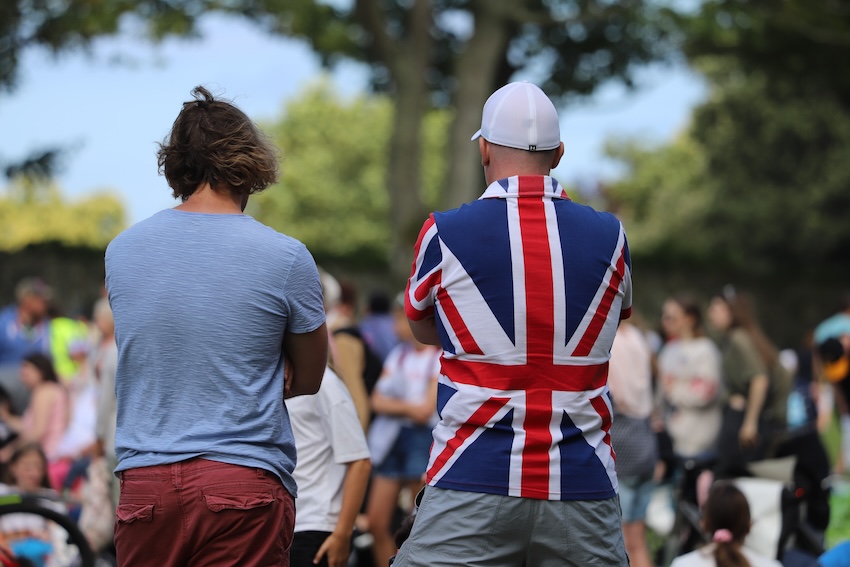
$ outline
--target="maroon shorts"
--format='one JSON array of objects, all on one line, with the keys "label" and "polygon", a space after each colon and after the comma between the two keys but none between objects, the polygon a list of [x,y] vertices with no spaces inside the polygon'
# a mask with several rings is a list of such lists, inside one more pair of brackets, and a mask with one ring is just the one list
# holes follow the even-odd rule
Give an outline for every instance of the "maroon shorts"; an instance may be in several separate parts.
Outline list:
[{"label": "maroon shorts", "polygon": [[179,463],[133,469],[119,473],[121,490],[115,525],[115,541],[119,566],[246,566],[288,566],[295,516],[294,498],[284,487],[277,476],[267,471],[201,459],[193,459]]}]

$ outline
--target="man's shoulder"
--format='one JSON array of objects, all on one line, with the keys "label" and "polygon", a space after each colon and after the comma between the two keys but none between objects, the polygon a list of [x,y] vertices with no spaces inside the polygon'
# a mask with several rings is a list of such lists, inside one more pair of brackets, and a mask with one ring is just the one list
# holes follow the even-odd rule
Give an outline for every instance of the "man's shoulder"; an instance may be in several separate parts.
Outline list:
[{"label": "man's shoulder", "polygon": [[301,241],[296,238],[278,231],[254,219],[249,217],[249,222],[246,223],[245,230],[251,233],[252,237],[259,239],[264,243],[278,250],[284,249],[289,250],[297,250],[306,249],[306,247]]},{"label": "man's shoulder", "polygon": [[17,305],[11,304],[4,307],[0,308],[0,320],[8,320],[16,318]]},{"label": "man's shoulder", "polygon": [[[617,227],[621,224],[619,219],[610,212],[598,210],[589,205],[576,202],[569,198],[556,198],[552,200],[558,214],[571,215],[590,222],[602,223]],[[506,199],[485,198],[462,204],[454,208],[442,211],[434,211],[432,215],[438,224],[443,221],[459,218],[472,214],[482,215],[505,206]]]},{"label": "man's shoulder", "polygon": [[149,234],[154,234],[165,216],[165,209],[126,228],[117,235],[112,240],[108,245],[106,251],[108,256],[110,251],[144,238]]},{"label": "man's shoulder", "polygon": [[[205,215],[202,225],[215,222],[228,223],[228,237],[234,240],[242,238],[256,244],[259,251],[269,246],[272,251],[289,250],[296,250],[305,247],[298,239],[280,232],[266,225],[247,215]],[[198,222],[197,217],[190,217],[191,213],[183,213],[169,209],[165,209],[129,227],[117,235],[107,247],[107,255],[113,249],[128,245],[137,245],[151,239],[160,238],[170,230],[181,230],[184,224],[192,222]]]}]

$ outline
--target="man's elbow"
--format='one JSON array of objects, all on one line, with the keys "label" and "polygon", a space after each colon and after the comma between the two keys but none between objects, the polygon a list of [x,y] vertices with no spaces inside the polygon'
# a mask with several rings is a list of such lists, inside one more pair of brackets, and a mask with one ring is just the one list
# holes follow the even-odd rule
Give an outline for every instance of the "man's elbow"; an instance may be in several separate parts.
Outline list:
[{"label": "man's elbow", "polygon": [[430,345],[441,346],[441,343],[439,335],[437,331],[436,321],[433,316],[422,320],[409,320],[409,324],[412,332],[417,341],[421,343]]},{"label": "man's elbow", "polygon": [[290,397],[305,395],[315,395],[320,389],[323,377],[323,372],[320,372],[312,376],[296,376],[290,392]]}]

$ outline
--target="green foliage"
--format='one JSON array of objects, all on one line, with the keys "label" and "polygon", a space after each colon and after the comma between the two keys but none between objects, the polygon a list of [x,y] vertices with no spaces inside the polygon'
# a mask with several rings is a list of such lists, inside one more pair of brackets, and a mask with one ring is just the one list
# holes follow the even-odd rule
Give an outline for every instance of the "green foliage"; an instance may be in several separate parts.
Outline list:
[{"label": "green foliage", "polygon": [[134,17],[145,26],[150,37],[155,40],[169,35],[185,35],[193,33],[197,19],[209,10],[222,8],[223,4],[215,0],[188,0],[164,2],[160,0],[4,0],[0,5],[0,91],[13,89],[16,83],[19,60],[23,51],[34,46],[44,47],[54,52],[71,49],[86,48],[96,37],[118,34],[126,18]]},{"label": "green foliage", "polygon": [[744,71],[762,73],[771,80],[794,85],[803,89],[827,90],[845,95],[850,94],[850,77],[845,71],[845,63],[850,55],[850,7],[845,0],[723,0],[704,0],[696,13],[682,18],[680,22],[686,54],[692,62],[706,56],[731,56]]},{"label": "green foliage", "polygon": [[[300,97],[286,104],[283,119],[265,128],[284,153],[279,183],[251,202],[249,212],[261,221],[304,242],[320,262],[359,267],[386,267],[390,238],[389,201],[385,186],[390,134],[393,118],[393,104],[387,97],[362,95],[346,101],[334,94],[327,82],[321,82],[306,89]],[[442,153],[449,113],[441,111],[429,113],[425,121],[423,189],[424,197],[433,207],[439,195],[445,163]]]},{"label": "green foliage", "polygon": [[628,172],[624,178],[605,189],[608,206],[620,216],[627,230],[631,252],[636,257],[662,259],[666,262],[695,262],[704,260],[709,251],[708,235],[700,225],[711,196],[704,191],[705,156],[702,150],[690,136],[682,133],[671,144],[655,148],[646,148],[633,141],[609,142],[607,153],[627,166]]},{"label": "green foliage", "polygon": [[714,79],[716,95],[695,112],[693,135],[707,155],[706,190],[713,197],[704,222],[716,231],[716,247],[727,252],[737,264],[747,264],[755,271],[767,272],[784,264],[785,269],[803,270],[836,261],[843,263],[850,248],[850,226],[845,217],[850,204],[850,159],[850,108],[843,106],[838,96],[828,91],[810,93],[779,85],[756,73],[741,74],[728,71]]},{"label": "green foliage", "polygon": [[702,263],[756,275],[778,274],[792,270],[796,276],[841,267],[850,249],[850,226],[845,217],[850,205],[850,159],[850,114],[829,92],[810,96],[788,89],[784,91],[772,87],[762,75],[740,73],[728,65],[707,72],[714,85],[709,100],[695,110],[692,126],[671,144],[655,149],[643,149],[634,144],[612,145],[611,153],[629,165],[630,173],[607,192],[614,206],[619,208],[629,230],[632,252],[669,264],[676,262]]},{"label": "green foliage", "polygon": [[55,185],[40,184],[24,179],[18,179],[6,188],[4,195],[0,192],[0,251],[13,252],[34,244],[50,242],[60,242],[67,246],[89,247],[103,249],[126,225],[123,205],[114,195],[106,193],[94,194],[76,202],[67,202]]},{"label": "green foliage", "polygon": [[850,82],[842,64],[850,54],[850,8],[842,1],[705,0],[696,11],[677,18],[685,54],[712,86],[709,99],[695,110],[689,130],[669,145],[651,150],[629,145],[613,146],[611,152],[630,167],[631,173],[608,192],[630,226],[632,252],[668,265],[684,261],[756,277],[783,274],[785,278],[846,277],[850,274],[846,261],[850,250],[850,226],[845,215],[850,205]]}]

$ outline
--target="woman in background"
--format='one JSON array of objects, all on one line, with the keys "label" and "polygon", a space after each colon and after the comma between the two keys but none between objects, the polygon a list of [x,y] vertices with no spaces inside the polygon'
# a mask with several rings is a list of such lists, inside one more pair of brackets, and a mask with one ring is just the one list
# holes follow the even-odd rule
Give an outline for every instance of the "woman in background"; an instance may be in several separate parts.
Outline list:
[{"label": "woman in background", "polygon": [[38,444],[48,459],[51,484],[57,490],[61,488],[64,475],[67,471],[67,467],[57,460],[59,446],[69,424],[69,399],[66,389],[58,382],[58,377],[50,358],[40,353],[33,353],[25,357],[21,364],[21,381],[30,392],[30,400],[22,417],[11,414],[5,406],[0,406],[0,418],[19,435],[17,442],[13,443],[11,447],[17,447],[30,442]]},{"label": "woman in background", "polygon": [[728,394],[727,404],[723,411],[723,419],[719,440],[718,464],[715,471],[718,478],[747,475],[746,465],[752,461],[765,458],[773,452],[786,423],[787,399],[792,379],[779,362],[778,351],[765,335],[757,322],[751,297],[727,286],[723,294],[712,298],[708,313],[711,324],[720,334],[718,339],[722,355],[724,385]]},{"label": "woman in background", "polygon": [[680,458],[708,457],[714,454],[721,423],[721,357],[715,343],[703,333],[701,309],[694,299],[685,295],[679,295],[667,299],[662,306],[662,327],[667,339],[658,356],[659,391],[661,395],[664,426],[672,441],[674,453]]}]

